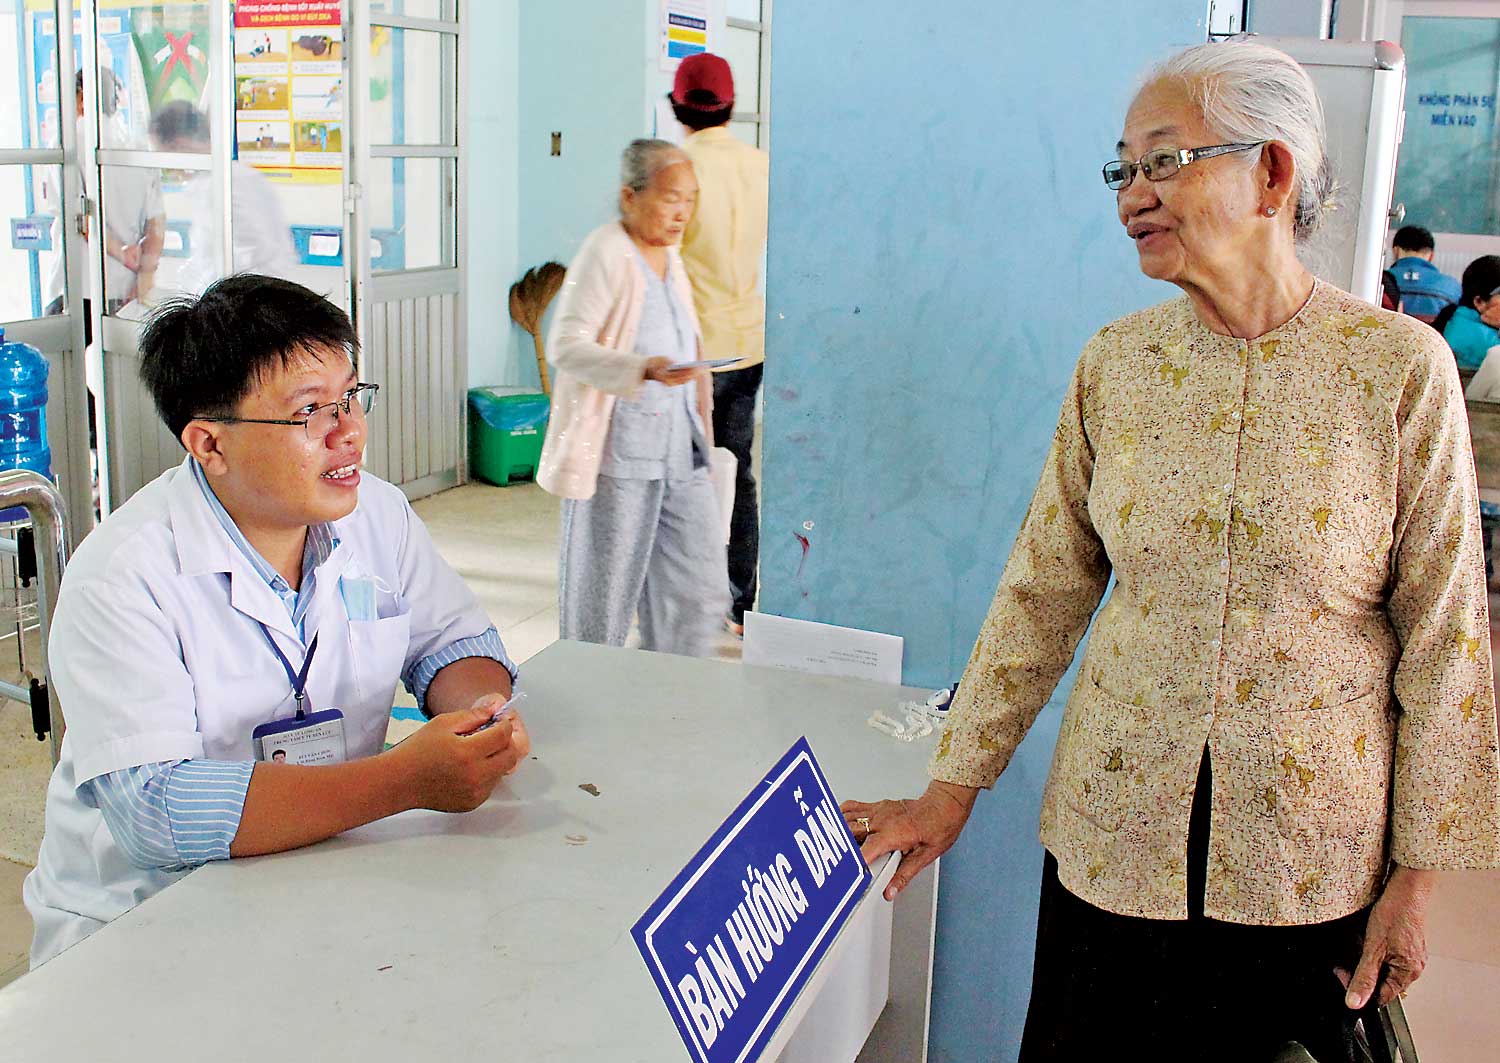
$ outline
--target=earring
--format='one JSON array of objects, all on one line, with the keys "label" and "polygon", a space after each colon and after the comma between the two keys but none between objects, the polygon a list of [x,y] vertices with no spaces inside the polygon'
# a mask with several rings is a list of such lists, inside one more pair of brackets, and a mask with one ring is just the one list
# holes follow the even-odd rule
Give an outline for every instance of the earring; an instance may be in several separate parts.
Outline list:
[{"label": "earring", "polygon": [[1264,214],[1268,217],[1274,217],[1277,212],[1277,208],[1270,206],[1266,206],[1264,209]]}]

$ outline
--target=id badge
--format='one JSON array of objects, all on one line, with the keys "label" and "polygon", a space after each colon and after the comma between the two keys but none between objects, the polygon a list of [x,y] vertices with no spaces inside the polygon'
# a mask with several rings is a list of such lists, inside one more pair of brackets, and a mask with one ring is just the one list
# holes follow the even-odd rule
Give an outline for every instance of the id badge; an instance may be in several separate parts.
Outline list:
[{"label": "id badge", "polygon": [[346,761],[346,751],[343,713],[337,709],[328,709],[308,714],[302,719],[293,718],[275,721],[257,726],[252,733],[253,748],[258,761],[305,765],[333,764]]}]

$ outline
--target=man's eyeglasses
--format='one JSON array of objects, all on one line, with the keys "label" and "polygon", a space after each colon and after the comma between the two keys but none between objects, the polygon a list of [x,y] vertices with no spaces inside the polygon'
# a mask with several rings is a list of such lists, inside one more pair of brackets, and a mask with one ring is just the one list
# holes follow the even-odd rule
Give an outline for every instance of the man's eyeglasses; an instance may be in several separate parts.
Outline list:
[{"label": "man's eyeglasses", "polygon": [[1138,161],[1115,160],[1106,164],[1102,171],[1105,185],[1112,190],[1121,190],[1129,186],[1138,172],[1153,182],[1165,180],[1175,175],[1182,167],[1201,160],[1249,150],[1262,146],[1266,142],[1225,144],[1186,149],[1164,147],[1146,153]]},{"label": "man's eyeglasses", "polygon": [[295,426],[303,427],[310,442],[322,442],[336,427],[341,415],[350,415],[356,407],[362,414],[368,414],[373,408],[380,384],[358,383],[339,399],[329,403],[310,407],[300,419],[261,419],[226,416],[200,416],[192,419],[216,423],[235,424],[261,424]]}]

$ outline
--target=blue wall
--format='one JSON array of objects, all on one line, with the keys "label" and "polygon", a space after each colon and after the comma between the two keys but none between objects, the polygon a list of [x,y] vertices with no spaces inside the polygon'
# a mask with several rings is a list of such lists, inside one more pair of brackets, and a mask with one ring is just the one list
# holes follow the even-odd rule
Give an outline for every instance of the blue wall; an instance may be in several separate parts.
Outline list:
[{"label": "blue wall", "polygon": [[[518,18],[519,66],[516,165],[517,204],[514,270],[494,296],[491,318],[502,317],[510,344],[497,377],[486,383],[538,384],[531,339],[508,319],[508,287],[527,269],[552,259],[567,264],[590,231],[615,214],[620,153],[630,139],[645,134],[647,71],[646,3],[642,0],[570,0],[566,3],[522,1]],[[550,155],[550,132],[563,132],[562,155]]]},{"label": "blue wall", "polygon": [[468,125],[462,132],[466,157],[468,225],[460,237],[467,242],[467,314],[468,378],[470,386],[501,382],[514,359],[515,337],[522,331],[509,322],[507,298],[509,286],[517,277],[517,135],[519,80],[519,0],[478,0],[467,5],[467,34],[470,62],[468,73]]},{"label": "blue wall", "polygon": [[[851,19],[842,4],[779,4],[773,49],[772,185],[760,608],[771,612],[904,635],[906,681],[935,688],[959,676],[1035,484],[1067,381],[1084,340],[1110,318],[1176,293],[1141,278],[1098,171],[1112,151],[1137,75],[1150,60],[1205,36],[1203,0],[1089,0],[1037,5],[961,0],[940,7],[874,0]],[[1057,706],[1045,713],[996,791],[982,799],[961,843],[943,864],[931,1059],[944,1062],[1014,1059],[1028,994],[1040,852],[1036,838],[1039,797],[1058,723]],[[810,541],[805,564],[797,534]]]},{"label": "blue wall", "polygon": [[[528,269],[551,259],[567,264],[588,232],[614,214],[620,152],[629,140],[648,132],[649,96],[657,91],[659,78],[654,66],[655,4],[642,0],[569,0],[565,3],[515,0],[471,0],[468,6],[470,56],[467,141],[469,188],[469,384],[539,384],[531,338],[508,318],[508,288]],[[562,155],[550,155],[550,133],[563,132]]]}]

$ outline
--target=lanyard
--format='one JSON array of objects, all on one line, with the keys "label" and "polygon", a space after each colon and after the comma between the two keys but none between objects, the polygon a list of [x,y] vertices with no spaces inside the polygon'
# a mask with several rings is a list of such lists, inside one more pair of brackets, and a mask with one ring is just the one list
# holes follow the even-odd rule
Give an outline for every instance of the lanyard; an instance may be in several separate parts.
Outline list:
[{"label": "lanyard", "polygon": [[259,625],[274,652],[285,670],[293,692],[296,705],[296,718],[300,720],[305,718],[304,706],[306,681],[317,646],[319,636],[315,633],[308,647],[300,673],[294,669],[288,659],[276,644],[270,630],[263,624]]}]

